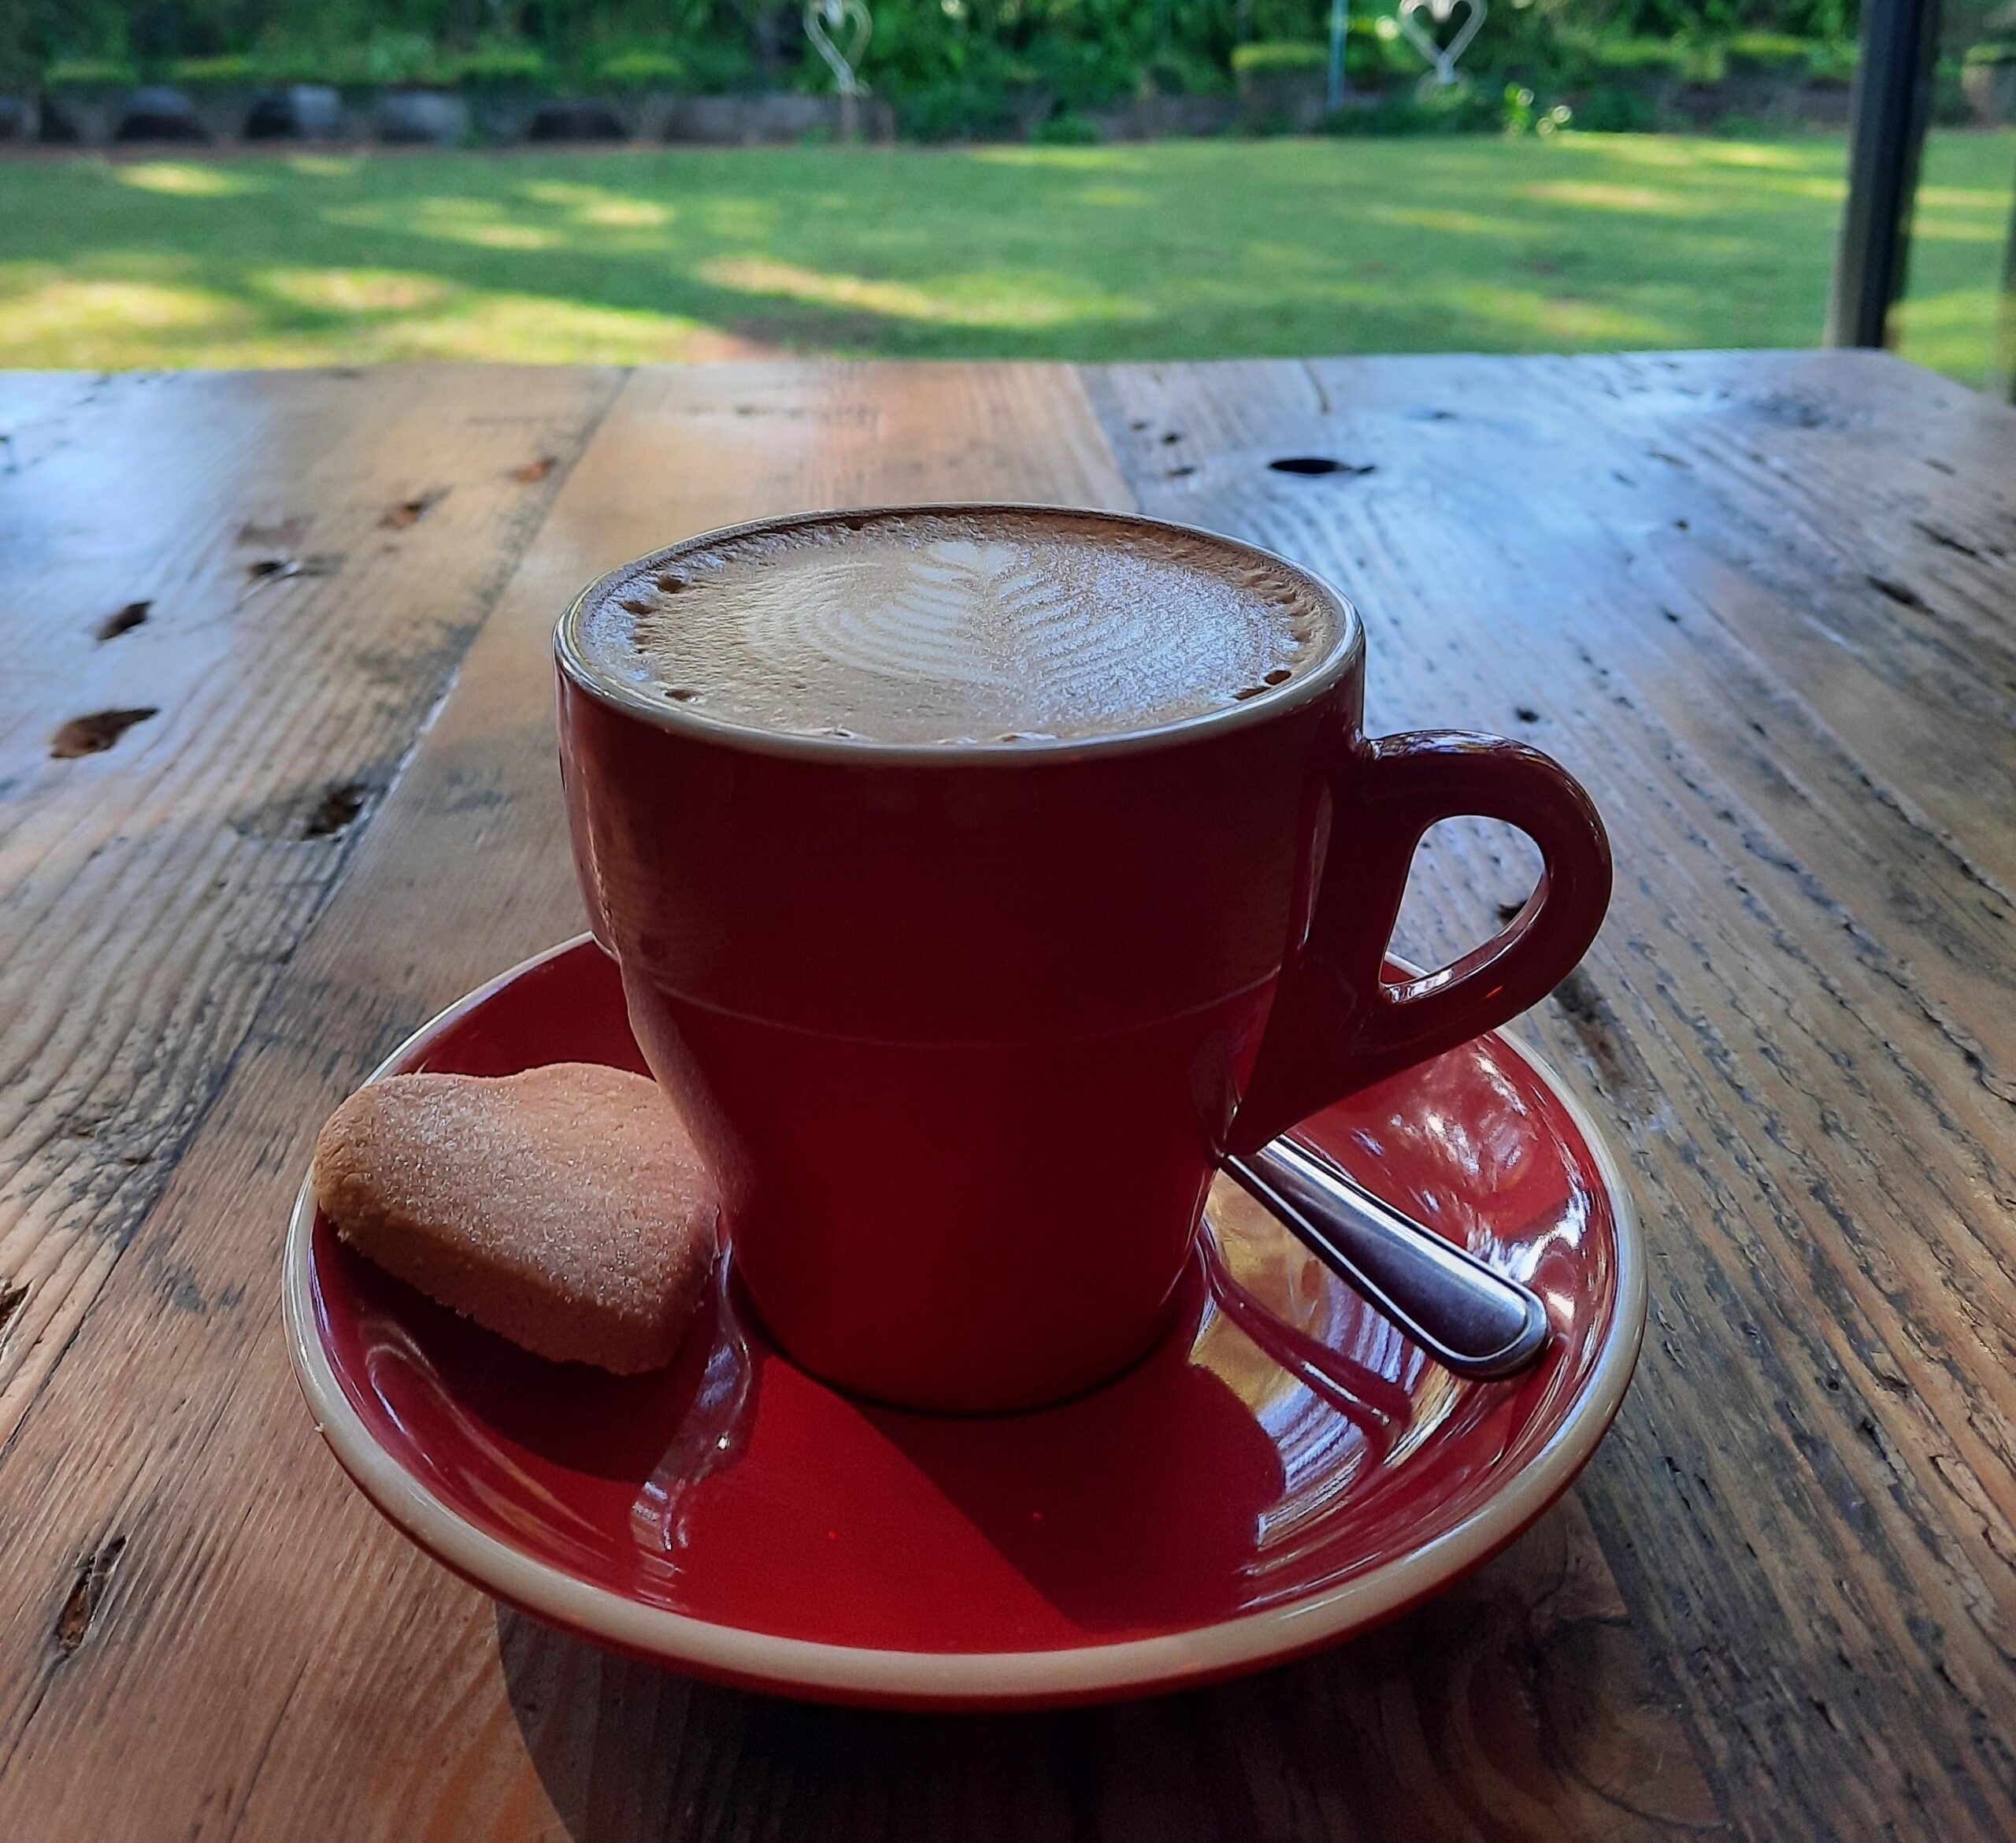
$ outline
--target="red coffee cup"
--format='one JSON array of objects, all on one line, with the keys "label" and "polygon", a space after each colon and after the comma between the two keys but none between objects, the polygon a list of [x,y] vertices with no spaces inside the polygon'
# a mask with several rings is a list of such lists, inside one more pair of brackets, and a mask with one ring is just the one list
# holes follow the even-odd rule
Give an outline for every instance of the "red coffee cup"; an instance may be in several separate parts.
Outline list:
[{"label": "red coffee cup", "polygon": [[[890,1404],[939,1411],[1002,1411],[1054,1401],[1110,1378],[1151,1347],[1169,1318],[1219,1156],[1258,1146],[1344,1095],[1499,1025],[1544,996],[1577,963],[1600,926],[1611,882],[1606,837],[1588,795],[1557,763],[1519,743],[1458,732],[1363,736],[1364,634],[1350,604],[1298,566],[1237,542],[1136,517],[1110,517],[1117,536],[1172,534],[1218,549],[1242,573],[1261,563],[1335,614],[1334,649],[1280,690],[1157,729],[1073,741],[899,745],[736,729],[595,666],[580,643],[584,610],[631,567],[590,588],[558,625],[560,755],[577,865],[595,936],[618,962],[637,1040],[721,1179],[735,1266],[771,1332],[795,1360],[836,1385]],[[1415,847],[1431,824],[1463,814],[1507,821],[1536,841],[1544,866],[1534,895],[1504,930],[1451,966],[1400,985],[1383,978],[1384,956]],[[807,516],[707,535],[646,560],[654,572],[730,538],[823,522]],[[980,517],[1034,508],[959,507]]]}]

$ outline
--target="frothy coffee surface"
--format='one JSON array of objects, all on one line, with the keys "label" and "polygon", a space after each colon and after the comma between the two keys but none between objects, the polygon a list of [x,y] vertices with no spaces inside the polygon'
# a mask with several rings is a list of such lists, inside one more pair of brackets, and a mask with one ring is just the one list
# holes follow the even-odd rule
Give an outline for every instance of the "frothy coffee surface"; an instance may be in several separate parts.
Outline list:
[{"label": "frothy coffee surface", "polygon": [[774,733],[851,736],[877,742],[949,744],[1082,738],[1151,729],[1217,710],[1283,686],[1327,658],[1339,638],[1334,609],[1285,569],[1199,536],[1068,514],[991,511],[843,515],[681,551],[614,577],[581,613],[574,640],[583,661],[598,673],[728,725]]}]

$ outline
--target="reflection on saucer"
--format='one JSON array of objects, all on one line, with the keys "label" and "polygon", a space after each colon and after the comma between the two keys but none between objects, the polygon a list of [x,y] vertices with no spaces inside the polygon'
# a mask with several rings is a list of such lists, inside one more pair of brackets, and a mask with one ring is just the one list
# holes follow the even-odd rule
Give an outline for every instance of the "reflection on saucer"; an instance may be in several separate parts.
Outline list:
[{"label": "reflection on saucer", "polygon": [[[306,1200],[289,1248],[298,1366],[332,1446],[379,1503],[460,1570],[550,1619],[658,1656],[789,1689],[862,1681],[894,1700],[1003,1701],[1151,1685],[1255,1663],[1341,1633],[1507,1541],[1581,1463],[1621,1395],[1643,1315],[1634,1233],[1583,1125],[1546,1076],[1489,1037],[1364,1092],[1299,1129],[1379,1195],[1529,1281],[1547,1299],[1556,1336],[1540,1366],[1508,1384],[1462,1383],[1423,1355],[1233,1185],[1214,1186],[1176,1327],[1151,1356],[1102,1389],[1042,1413],[971,1419],[913,1415],[856,1402],[814,1381],[774,1349],[725,1270],[674,1364],[655,1374],[625,1378],[533,1358],[423,1298],[346,1250]],[[635,1066],[615,971],[585,944],[531,964],[410,1048],[401,1064],[491,1073],[587,1055]],[[1180,1638],[1180,1645],[1099,1676],[1100,1648]],[[726,1665],[740,1634],[770,1647],[760,1665]]]}]

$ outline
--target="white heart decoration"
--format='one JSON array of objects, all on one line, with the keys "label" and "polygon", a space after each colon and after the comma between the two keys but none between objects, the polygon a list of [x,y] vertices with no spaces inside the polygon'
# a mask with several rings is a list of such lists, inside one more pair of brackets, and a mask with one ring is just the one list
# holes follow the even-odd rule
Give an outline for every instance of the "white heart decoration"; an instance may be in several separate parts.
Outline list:
[{"label": "white heart decoration", "polygon": [[[1401,30],[1432,67],[1433,82],[1439,87],[1451,86],[1457,80],[1456,64],[1484,24],[1487,10],[1486,0],[1399,0],[1397,17]],[[1425,9],[1438,27],[1446,27],[1459,7],[1465,13],[1463,22],[1445,46],[1415,17]]]},{"label": "white heart decoration", "polygon": [[[851,96],[864,88],[854,75],[872,35],[873,23],[864,0],[807,0],[804,13],[805,29],[816,50],[833,72],[840,95]],[[832,32],[844,29],[850,34],[845,50],[836,43]]]}]

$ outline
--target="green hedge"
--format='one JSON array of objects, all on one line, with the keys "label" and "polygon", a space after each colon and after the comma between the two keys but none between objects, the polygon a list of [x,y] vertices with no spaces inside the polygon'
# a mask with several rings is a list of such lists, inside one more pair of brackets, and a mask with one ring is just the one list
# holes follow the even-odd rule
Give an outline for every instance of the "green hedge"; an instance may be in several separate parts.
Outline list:
[{"label": "green hedge", "polygon": [[[705,94],[784,87],[829,91],[832,77],[806,43],[792,0],[0,0],[0,86],[112,84],[165,77],[188,84],[328,81],[352,91],[419,84],[586,92],[672,88]],[[862,76],[894,105],[906,132],[928,139],[993,135],[1051,121],[1053,138],[1083,137],[1093,116],[1142,94],[1225,95],[1239,83],[1315,75],[1327,68],[1329,0],[872,0],[875,26]],[[1855,0],[1611,0],[1600,20],[1593,0],[1497,0],[1462,64],[1472,87],[1462,102],[1415,95],[1427,65],[1399,32],[1390,0],[1362,0],[1352,9],[1346,65],[1351,87],[1388,100],[1356,112],[1389,128],[1426,132],[1488,116],[1521,126],[1502,97],[1530,90],[1536,125],[1567,104],[1588,127],[1651,128],[1679,87],[1736,79],[1844,83],[1854,71]],[[2016,54],[1999,43],[1968,54],[1977,65]]]},{"label": "green hedge", "polygon": [[1684,78],[1691,72],[1698,58],[1694,48],[1680,41],[1658,38],[1604,37],[1595,39],[1589,48],[1590,61],[1595,69],[1610,76]]},{"label": "green hedge", "polygon": [[257,60],[246,54],[175,59],[168,67],[166,73],[170,82],[182,89],[219,88],[249,87],[260,81],[261,73]]},{"label": "green hedge", "polygon": [[687,85],[687,68],[684,60],[669,47],[618,46],[596,57],[590,69],[595,87],[616,91],[677,90]]},{"label": "green hedge", "polygon": [[79,57],[56,60],[41,74],[43,85],[49,89],[131,86],[138,81],[139,73],[135,66],[122,59]]},{"label": "green hedge", "polygon": [[438,75],[469,90],[536,88],[548,82],[551,74],[548,59],[537,46],[525,43],[493,41],[480,44],[460,57],[446,61]]},{"label": "green hedge", "polygon": [[326,80],[346,86],[420,87],[443,84],[451,80],[449,61],[429,35],[406,31],[376,33],[356,46],[340,47],[328,57],[323,71]]},{"label": "green hedge", "polygon": [[1731,36],[1724,46],[1727,67],[1731,76],[1801,74],[1809,67],[1817,47],[1812,40],[1784,34],[1747,31]]},{"label": "green hedge", "polygon": [[1227,68],[1199,50],[1178,46],[1156,50],[1142,68],[1141,81],[1143,88],[1165,95],[1224,95],[1233,87]]},{"label": "green hedge", "polygon": [[1329,52],[1326,43],[1292,41],[1243,44],[1235,47],[1231,54],[1231,67],[1235,76],[1263,76],[1290,73],[1325,72],[1328,69]]}]

